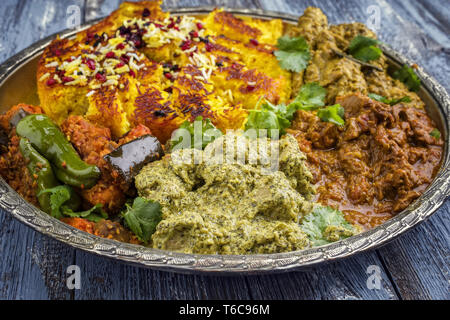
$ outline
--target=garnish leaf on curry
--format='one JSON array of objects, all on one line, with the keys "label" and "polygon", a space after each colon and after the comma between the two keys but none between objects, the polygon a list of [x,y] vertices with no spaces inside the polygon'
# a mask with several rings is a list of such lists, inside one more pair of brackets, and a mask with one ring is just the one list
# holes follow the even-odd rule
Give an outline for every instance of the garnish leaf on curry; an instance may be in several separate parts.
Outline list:
[{"label": "garnish leaf on curry", "polygon": [[310,53],[308,44],[303,37],[296,37],[292,38],[287,36],[279,37],[277,45],[278,50],[274,53],[283,69],[295,72],[300,72],[306,68],[310,59]]},{"label": "garnish leaf on curry", "polygon": [[382,53],[381,49],[376,46],[380,42],[375,39],[359,35],[352,40],[349,46],[348,51],[350,55],[359,60],[364,62],[368,62],[373,60],[377,60],[381,55]]},{"label": "garnish leaf on curry", "polygon": [[430,133],[430,135],[436,139],[437,140],[439,140],[441,136],[441,135],[440,131],[436,128],[434,128]]},{"label": "garnish leaf on curry", "polygon": [[297,96],[291,104],[294,104],[298,110],[315,110],[319,107],[324,106],[324,102],[326,97],[326,89],[321,86],[318,83],[314,82],[312,83],[307,83],[301,87]]},{"label": "garnish leaf on curry", "polygon": [[392,77],[399,80],[405,84],[408,88],[409,90],[414,92],[418,92],[420,88],[421,82],[419,78],[412,68],[406,65],[403,66],[403,67],[393,72]]},{"label": "garnish leaf on curry", "polygon": [[387,99],[387,98],[373,93],[369,93],[368,96],[370,98],[377,101],[387,104],[391,105],[391,106],[399,103],[404,102],[408,103],[411,102],[411,98],[409,96],[405,96],[400,98],[394,99]]},{"label": "garnish leaf on curry", "polygon": [[326,122],[330,122],[340,126],[342,126],[345,124],[344,117],[344,109],[341,105],[337,104],[333,105],[322,108],[317,111],[317,115],[322,121]]}]

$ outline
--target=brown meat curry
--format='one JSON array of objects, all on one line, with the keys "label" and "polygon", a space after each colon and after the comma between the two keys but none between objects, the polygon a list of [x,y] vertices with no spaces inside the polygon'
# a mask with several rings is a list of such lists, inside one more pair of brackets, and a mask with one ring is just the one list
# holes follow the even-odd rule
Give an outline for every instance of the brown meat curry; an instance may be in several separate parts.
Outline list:
[{"label": "brown meat curry", "polygon": [[346,126],[341,127],[321,121],[313,112],[299,111],[292,127],[289,132],[296,137],[303,152],[307,154],[309,167],[313,175],[317,190],[317,202],[339,208],[344,212],[349,222],[358,224],[368,229],[382,223],[405,208],[420,195],[435,175],[441,158],[442,148],[442,140],[433,138],[429,133],[436,127],[424,111],[399,104],[392,106],[375,101],[358,94],[353,94],[336,100],[345,110]]}]

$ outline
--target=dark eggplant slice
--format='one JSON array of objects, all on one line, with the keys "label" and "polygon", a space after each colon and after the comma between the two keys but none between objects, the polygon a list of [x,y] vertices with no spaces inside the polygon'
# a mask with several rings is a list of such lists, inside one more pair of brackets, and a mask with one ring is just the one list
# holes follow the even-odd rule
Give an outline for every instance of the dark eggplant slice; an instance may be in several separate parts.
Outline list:
[{"label": "dark eggplant slice", "polygon": [[164,154],[163,148],[157,138],[151,135],[145,135],[122,145],[110,153],[104,156],[104,158],[112,167],[114,169],[118,171],[127,183],[131,183],[134,177],[146,164],[160,159]]},{"label": "dark eggplant slice", "polygon": [[32,114],[26,111],[22,108],[21,108],[10,118],[9,125],[10,123],[10,127],[16,127],[19,121],[23,119],[25,117]]}]

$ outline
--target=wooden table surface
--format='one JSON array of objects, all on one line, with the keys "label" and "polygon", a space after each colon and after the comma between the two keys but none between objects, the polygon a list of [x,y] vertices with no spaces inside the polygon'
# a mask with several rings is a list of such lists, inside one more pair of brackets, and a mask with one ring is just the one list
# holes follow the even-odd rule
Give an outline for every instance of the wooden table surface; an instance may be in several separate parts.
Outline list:
[{"label": "wooden table surface", "polygon": [[[447,201],[431,218],[413,230],[381,248],[337,262],[300,271],[276,275],[221,277],[182,275],[129,266],[77,250],[42,235],[19,223],[4,212],[0,212],[0,299],[449,299],[449,255],[450,201]],[[379,38],[415,61],[449,90],[450,57],[450,2],[446,0],[425,1],[351,0],[171,0],[164,3],[165,8],[210,5],[264,9],[300,15],[306,7],[312,5],[322,8],[333,24],[353,21],[368,22],[374,12],[380,11]],[[68,15],[74,12],[72,5],[78,6],[82,23],[108,14],[117,7],[120,0],[60,0],[56,1],[34,0],[2,0],[0,7],[0,63],[39,39],[66,28]],[[69,290],[66,286],[67,266],[77,264],[81,271],[81,290]],[[378,289],[367,285],[368,277],[367,268],[373,265],[380,269],[381,285]]]}]

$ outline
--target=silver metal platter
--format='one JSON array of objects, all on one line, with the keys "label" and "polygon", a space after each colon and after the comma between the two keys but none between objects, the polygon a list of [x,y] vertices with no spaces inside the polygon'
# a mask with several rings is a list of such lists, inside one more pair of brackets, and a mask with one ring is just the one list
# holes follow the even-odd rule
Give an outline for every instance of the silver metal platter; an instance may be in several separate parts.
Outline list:
[{"label": "silver metal platter", "polygon": [[[363,251],[377,247],[391,240],[422,222],[433,214],[450,194],[450,156],[449,152],[450,98],[445,89],[419,67],[416,71],[423,83],[419,95],[426,104],[427,112],[436,123],[445,140],[443,157],[440,168],[435,178],[423,195],[402,212],[383,224],[371,230],[341,241],[323,246],[289,253],[248,255],[200,255],[169,252],[97,237],[74,228],[50,216],[27,202],[1,178],[0,183],[0,207],[17,219],[37,231],[78,249],[127,263],[161,270],[190,273],[238,274],[273,273],[302,268],[347,257]],[[36,74],[37,62],[43,50],[57,35],[52,35],[32,45],[9,59],[0,66],[0,112],[4,112],[17,103],[39,104],[36,87]],[[259,10],[235,9],[226,9],[237,15],[251,16],[266,19],[281,19],[288,23],[296,23],[298,17],[281,13],[270,12]],[[411,64],[413,63],[387,46],[381,45],[384,53],[394,65]],[[170,12],[175,15],[203,15],[208,13],[214,8],[208,7],[175,9]],[[83,25],[79,30],[67,30],[59,33],[61,38],[72,37],[77,32],[94,24],[99,20]]]}]

